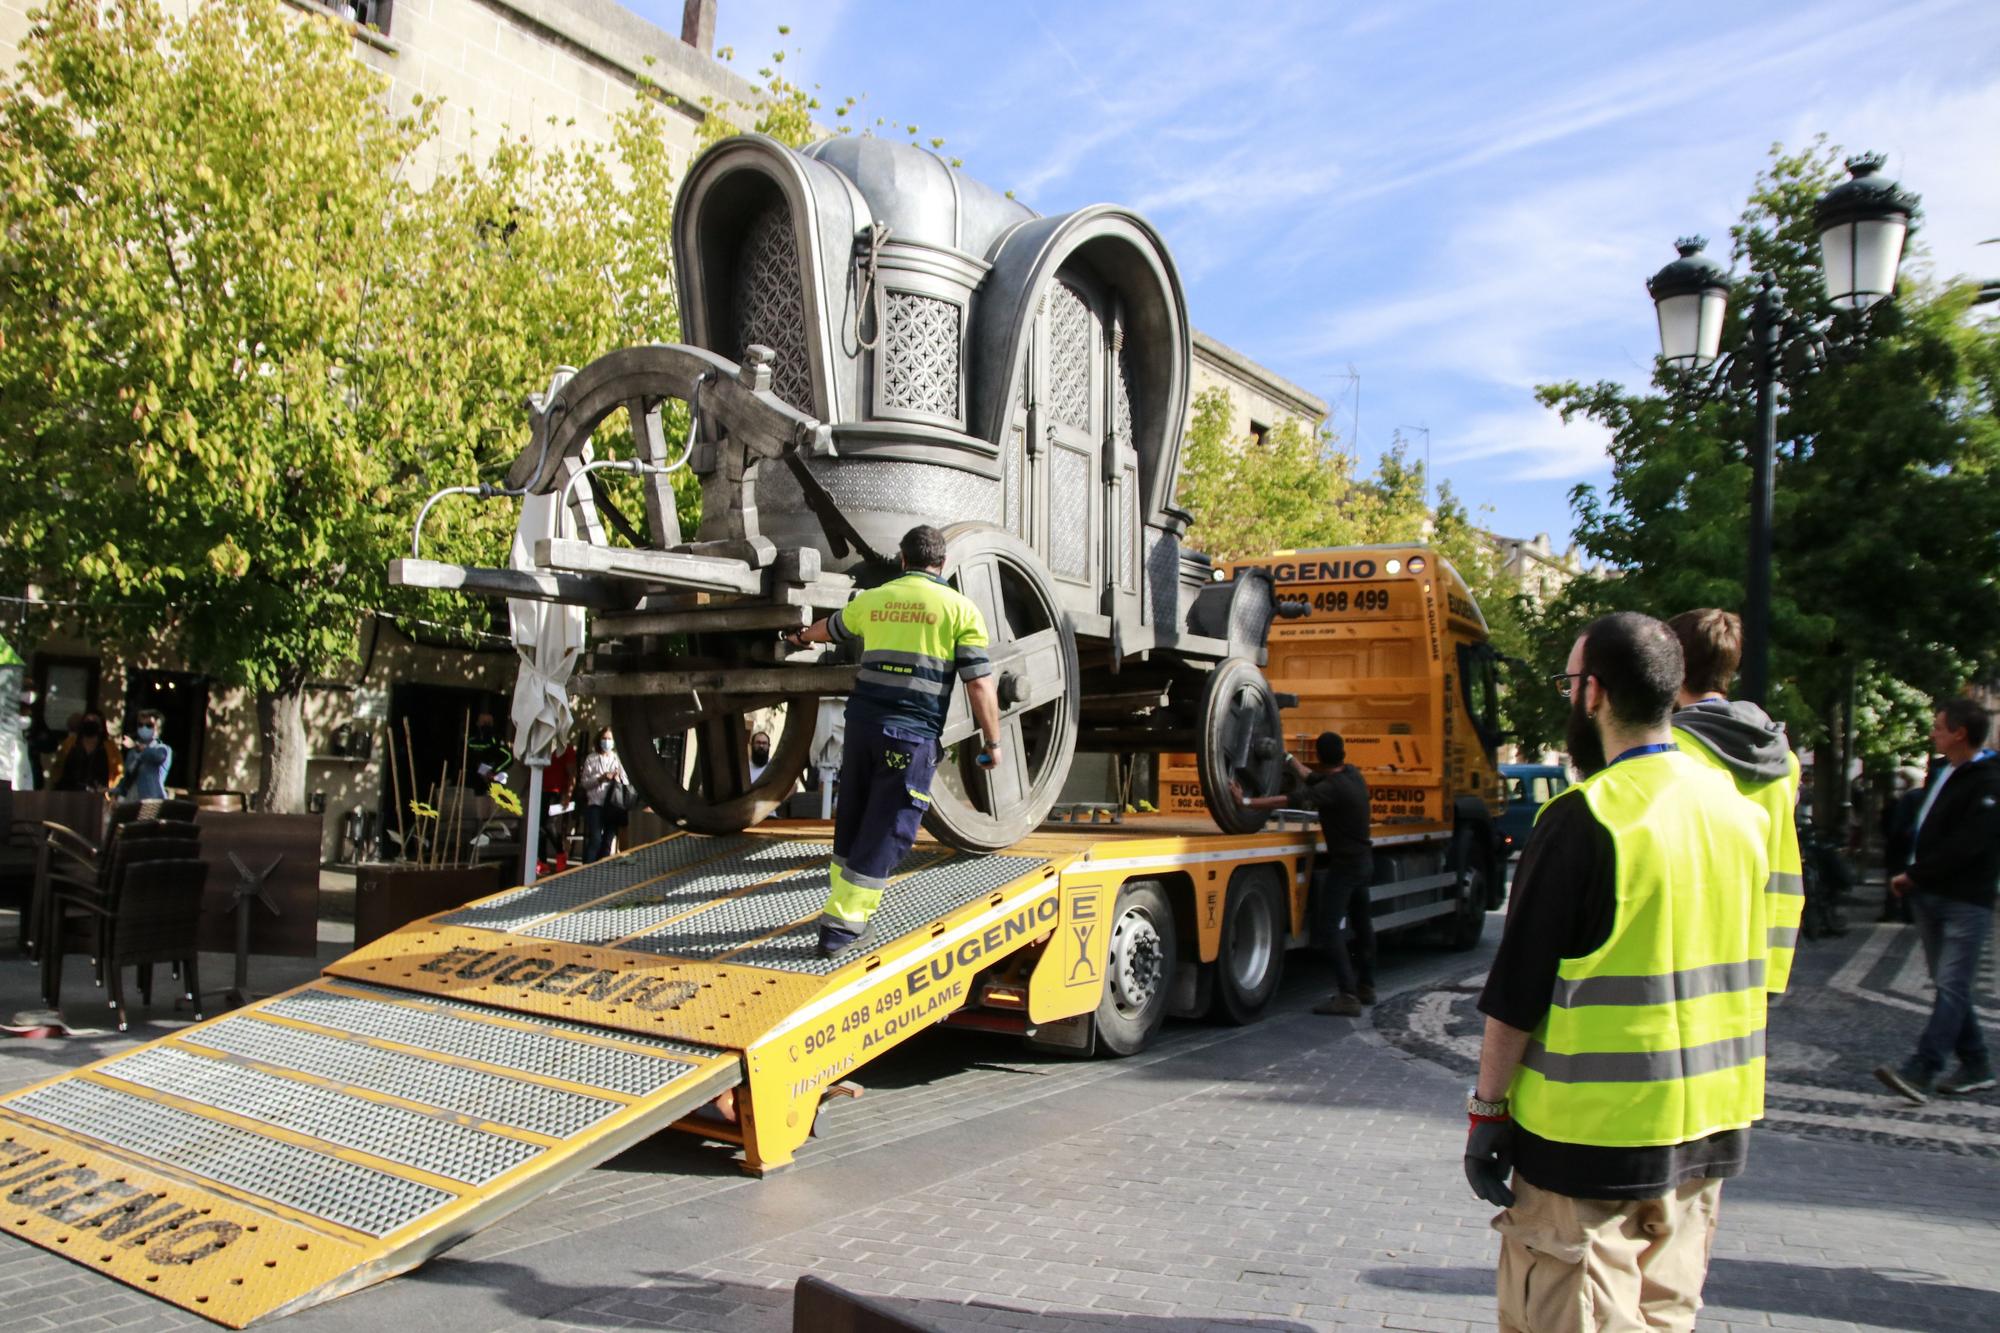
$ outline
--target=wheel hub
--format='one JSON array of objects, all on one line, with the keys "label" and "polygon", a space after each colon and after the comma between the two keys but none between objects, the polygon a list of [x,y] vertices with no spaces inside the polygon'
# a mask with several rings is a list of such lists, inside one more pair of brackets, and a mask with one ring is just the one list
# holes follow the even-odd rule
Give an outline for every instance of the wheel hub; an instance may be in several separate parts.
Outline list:
[{"label": "wheel hub", "polygon": [[1134,1012],[1144,1009],[1154,994],[1165,971],[1163,943],[1156,925],[1145,911],[1134,909],[1123,914],[1114,925],[1111,942],[1111,965],[1109,971],[1115,1001],[1122,1010]]},{"label": "wheel hub", "polygon": [[1229,962],[1232,977],[1240,987],[1250,991],[1261,984],[1268,972],[1275,943],[1275,930],[1266,902],[1260,895],[1245,903],[1231,938]]}]

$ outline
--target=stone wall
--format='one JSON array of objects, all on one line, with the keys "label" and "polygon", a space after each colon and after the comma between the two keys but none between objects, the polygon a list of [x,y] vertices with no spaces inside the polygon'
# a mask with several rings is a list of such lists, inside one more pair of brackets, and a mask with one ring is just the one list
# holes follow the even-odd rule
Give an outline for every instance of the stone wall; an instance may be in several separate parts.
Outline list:
[{"label": "stone wall", "polygon": [[1315,427],[1325,420],[1329,409],[1323,400],[1196,329],[1193,338],[1191,401],[1209,388],[1220,387],[1229,395],[1231,407],[1231,438],[1241,439],[1274,427],[1286,418],[1297,419]]}]

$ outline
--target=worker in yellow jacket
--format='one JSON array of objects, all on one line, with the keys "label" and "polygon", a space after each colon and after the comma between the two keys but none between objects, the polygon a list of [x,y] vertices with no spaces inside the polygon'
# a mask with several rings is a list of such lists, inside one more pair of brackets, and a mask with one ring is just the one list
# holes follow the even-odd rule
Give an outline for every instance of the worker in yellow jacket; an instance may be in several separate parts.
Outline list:
[{"label": "worker in yellow jacket", "polygon": [[977,762],[991,768],[1002,755],[998,695],[988,655],[988,632],[979,607],[944,581],[945,539],[936,527],[913,527],[900,541],[901,576],[854,597],[845,608],[788,637],[790,644],[860,642],[860,671],[847,704],[829,890],[819,925],[820,956],[832,959],[871,941],[870,928],[889,878],[908,853],[930,804],[930,788],[941,754],[940,740],[955,681],[963,681],[984,745]]}]

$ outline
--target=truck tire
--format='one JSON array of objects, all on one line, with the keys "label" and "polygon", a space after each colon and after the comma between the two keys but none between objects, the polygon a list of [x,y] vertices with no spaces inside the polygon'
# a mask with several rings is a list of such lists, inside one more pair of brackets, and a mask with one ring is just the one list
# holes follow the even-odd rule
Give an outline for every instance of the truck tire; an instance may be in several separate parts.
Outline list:
[{"label": "truck tire", "polygon": [[1456,911],[1446,919],[1445,936],[1447,946],[1456,951],[1469,951],[1479,945],[1485,927],[1491,870],[1485,842],[1470,828],[1460,828],[1454,837],[1451,864],[1458,877]]},{"label": "truck tire", "polygon": [[1171,904],[1159,883],[1129,880],[1120,890],[1111,920],[1104,990],[1095,1016],[1100,1050],[1112,1056],[1128,1056],[1144,1050],[1165,1020],[1178,960],[1178,946]]},{"label": "truck tire", "polygon": [[1279,987],[1283,974],[1288,928],[1287,913],[1279,872],[1269,865],[1239,869],[1229,882],[1215,975],[1213,1017],[1232,1024],[1244,1026],[1260,1018]]}]

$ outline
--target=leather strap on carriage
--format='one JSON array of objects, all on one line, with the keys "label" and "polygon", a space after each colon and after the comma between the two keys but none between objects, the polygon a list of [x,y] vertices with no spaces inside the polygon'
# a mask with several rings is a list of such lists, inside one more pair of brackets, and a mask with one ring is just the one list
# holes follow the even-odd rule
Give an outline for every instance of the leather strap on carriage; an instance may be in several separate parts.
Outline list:
[{"label": "leather strap on carriage", "polygon": [[828,540],[831,552],[837,558],[845,558],[850,550],[858,551],[869,564],[888,570],[899,569],[900,560],[884,555],[872,548],[845,516],[834,499],[808,467],[801,450],[794,448],[786,451],[784,461],[799,484],[807,506],[815,514]]}]

